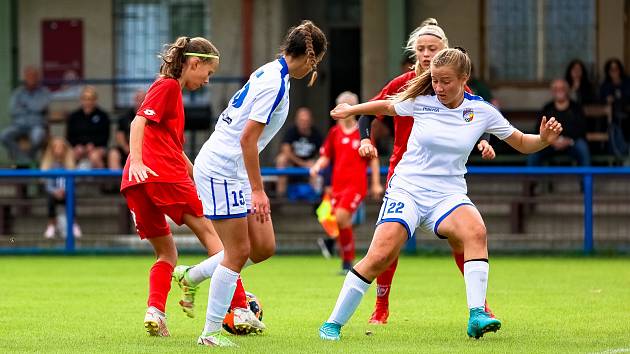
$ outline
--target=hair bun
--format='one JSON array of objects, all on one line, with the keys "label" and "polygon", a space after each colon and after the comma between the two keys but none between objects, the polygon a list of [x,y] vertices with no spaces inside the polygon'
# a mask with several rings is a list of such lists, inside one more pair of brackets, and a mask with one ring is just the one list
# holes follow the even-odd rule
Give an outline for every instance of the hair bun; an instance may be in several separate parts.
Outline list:
[{"label": "hair bun", "polygon": [[429,25],[433,25],[438,26],[438,22],[435,18],[431,18],[431,17],[426,19],[421,23],[421,27],[424,26]]}]

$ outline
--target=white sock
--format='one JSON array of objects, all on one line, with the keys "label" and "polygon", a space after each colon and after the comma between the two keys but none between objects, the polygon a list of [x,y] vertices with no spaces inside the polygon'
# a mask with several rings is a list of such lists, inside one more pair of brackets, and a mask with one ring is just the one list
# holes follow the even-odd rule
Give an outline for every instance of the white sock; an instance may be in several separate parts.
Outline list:
[{"label": "white sock", "polygon": [[335,323],[341,325],[345,325],[357,308],[367,290],[371,284],[366,282],[360,278],[351,270],[346,276],[344,283],[332,313],[327,322]]},{"label": "white sock", "polygon": [[239,273],[233,271],[220,264],[219,263],[212,277],[212,281],[210,285],[206,317],[206,321],[204,329],[204,333],[207,333],[219,331],[222,327],[222,323],[230,304],[236,287],[236,283]]},{"label": "white sock", "polygon": [[489,265],[487,261],[474,260],[464,262],[464,275],[467,297],[467,301],[469,309],[480,307],[484,307],[485,303],[489,269]]},{"label": "white sock", "polygon": [[211,256],[200,263],[196,265],[188,271],[188,279],[195,284],[198,284],[204,280],[210,278],[224,257],[224,252],[222,249],[221,251],[212,256]]}]

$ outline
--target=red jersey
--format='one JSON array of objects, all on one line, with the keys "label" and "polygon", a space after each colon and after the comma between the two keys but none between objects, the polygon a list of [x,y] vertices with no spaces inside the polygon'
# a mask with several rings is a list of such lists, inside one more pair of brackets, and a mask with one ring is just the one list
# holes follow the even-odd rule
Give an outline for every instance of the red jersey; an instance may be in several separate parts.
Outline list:
[{"label": "red jersey", "polygon": [[[407,144],[414,122],[413,117],[409,116],[393,116],[394,130],[394,144],[392,153],[389,160],[390,164],[388,170],[387,182],[393,173],[395,168],[402,158],[403,155],[407,148]],[[411,70],[393,79],[374,97],[369,101],[380,100],[385,100],[403,91],[408,82],[417,77],[415,70]],[[469,87],[465,86],[465,92],[472,93]],[[377,119],[381,120],[385,119],[386,116],[376,116]]]},{"label": "red jersey", "polygon": [[[144,129],[142,152],[143,163],[157,173],[157,177],[149,174],[148,179],[141,183],[154,182],[177,183],[190,181],[187,169],[187,164],[183,157],[184,133],[184,109],[182,99],[182,90],[177,80],[170,78],[159,78],[150,87],[142,104],[136,114],[147,119],[147,124]],[[123,171],[121,190],[137,184],[136,180],[129,181],[129,168],[130,158],[128,158]]]},{"label": "red jersey", "polygon": [[345,189],[350,188],[364,196],[367,192],[367,174],[368,160],[361,157],[358,152],[360,145],[360,134],[357,126],[350,133],[345,133],[339,124],[330,129],[328,134],[320,150],[320,155],[328,158],[333,161],[332,182],[333,194],[338,193]]}]

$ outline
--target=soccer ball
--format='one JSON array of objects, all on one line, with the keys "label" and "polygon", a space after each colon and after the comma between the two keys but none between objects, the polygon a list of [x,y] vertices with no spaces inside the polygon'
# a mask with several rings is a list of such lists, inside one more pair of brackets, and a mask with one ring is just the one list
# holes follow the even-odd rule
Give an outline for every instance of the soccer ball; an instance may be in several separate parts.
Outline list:
[{"label": "soccer ball", "polygon": [[[262,321],[263,315],[262,305],[256,296],[250,292],[246,292],[246,300],[249,308],[254,314],[258,319]],[[235,328],[234,323],[234,315],[231,309],[229,309],[223,321],[223,328],[228,332],[235,335],[243,335],[247,334],[240,331]]]}]

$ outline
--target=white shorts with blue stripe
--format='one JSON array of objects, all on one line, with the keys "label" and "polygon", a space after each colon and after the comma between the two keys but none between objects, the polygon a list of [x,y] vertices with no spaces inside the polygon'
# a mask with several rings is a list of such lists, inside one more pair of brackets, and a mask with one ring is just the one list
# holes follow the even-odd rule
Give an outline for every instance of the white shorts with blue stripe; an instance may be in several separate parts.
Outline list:
[{"label": "white shorts with blue stripe", "polygon": [[457,208],[463,205],[468,205],[475,206],[465,194],[453,193],[444,193],[413,187],[412,192],[408,185],[403,189],[393,184],[387,189],[379,215],[377,225],[387,222],[396,222],[402,224],[406,229],[408,233],[408,237],[411,238],[416,228],[420,228],[424,232],[433,234],[440,238],[444,239],[447,238],[439,234],[437,230],[441,222]]},{"label": "white shorts with blue stripe", "polygon": [[251,204],[251,188],[247,180],[234,179],[216,175],[206,175],[199,173],[195,173],[194,178],[196,187],[199,195],[202,202],[204,215],[209,219],[213,220],[246,217],[248,209]]}]

